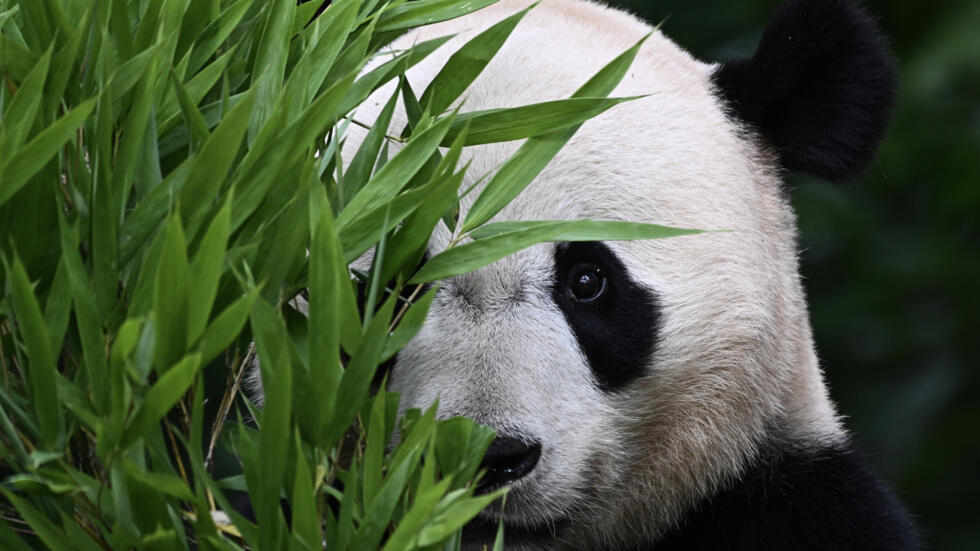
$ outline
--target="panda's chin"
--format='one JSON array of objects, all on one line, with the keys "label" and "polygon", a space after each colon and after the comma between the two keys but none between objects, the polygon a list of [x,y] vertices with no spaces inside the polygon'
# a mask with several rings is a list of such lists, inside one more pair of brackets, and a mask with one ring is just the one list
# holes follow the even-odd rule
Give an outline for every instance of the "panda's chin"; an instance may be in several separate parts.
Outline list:
[{"label": "panda's chin", "polygon": [[[569,523],[569,518],[559,518],[546,521],[537,521],[531,524],[514,522],[508,520],[504,520],[504,535],[507,549],[537,549],[555,541],[565,525]],[[464,526],[462,541],[462,550],[491,548],[499,528],[499,516],[482,514]]]}]

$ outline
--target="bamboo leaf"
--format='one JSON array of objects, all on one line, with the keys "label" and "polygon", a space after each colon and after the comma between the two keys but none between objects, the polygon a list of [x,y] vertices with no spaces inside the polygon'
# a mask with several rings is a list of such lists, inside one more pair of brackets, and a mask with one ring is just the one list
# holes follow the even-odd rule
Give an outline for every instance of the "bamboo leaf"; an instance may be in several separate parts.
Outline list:
[{"label": "bamboo leaf", "polygon": [[388,339],[381,357],[381,361],[386,361],[391,358],[413,338],[417,335],[425,321],[427,313],[438,290],[438,286],[434,286],[408,308],[404,316]]},{"label": "bamboo leaf", "polygon": [[105,341],[102,329],[102,322],[91,289],[91,281],[80,254],[77,234],[68,225],[64,218],[59,215],[59,228],[61,236],[62,257],[69,277],[75,316],[81,341],[85,372],[91,384],[94,404],[98,407],[104,406],[107,394],[106,390],[105,371],[106,362]]},{"label": "bamboo leaf", "polygon": [[462,3],[452,0],[420,0],[398,5],[386,11],[379,20],[377,31],[381,33],[391,31],[398,31],[443,21],[467,14],[487,6],[496,2],[498,0],[473,0]]},{"label": "bamboo leaf", "polygon": [[48,48],[21,83],[9,104],[3,112],[2,124],[0,124],[0,158],[8,158],[25,140],[34,124],[37,111],[43,97],[43,90],[51,60],[52,49]]},{"label": "bamboo leaf", "polygon": [[230,231],[230,207],[227,203],[219,211],[205,234],[190,266],[190,281],[194,283],[189,286],[188,301],[187,342],[194,342],[201,334],[207,324],[209,314],[216,296],[224,265],[225,251]]},{"label": "bamboo leaf", "polygon": [[[479,227],[488,221],[521,192],[545,167],[577,130],[579,125],[529,139],[498,170],[474,202],[467,214],[462,229],[464,233]],[[594,76],[573,94],[571,98],[594,97],[605,97],[614,89],[626,73],[647,35],[632,47],[605,66]]]},{"label": "bamboo leaf", "polygon": [[92,111],[95,105],[94,98],[80,104],[35,137],[0,164],[0,205],[5,203],[54,157],[64,144],[75,135],[76,131]]},{"label": "bamboo leaf", "polygon": [[296,4],[294,0],[273,0],[268,8],[268,15],[258,48],[258,56],[255,63],[253,85],[255,89],[256,101],[249,129],[250,143],[258,134],[259,128],[265,123],[271,111],[271,107],[281,88],[287,61],[289,41]]},{"label": "bamboo leaf", "polygon": [[215,317],[205,330],[201,338],[200,351],[202,362],[206,363],[210,361],[232,344],[235,338],[241,333],[253,304],[258,295],[258,290],[253,290],[236,300]]},{"label": "bamboo leaf", "polygon": [[391,199],[405,186],[416,172],[425,165],[444,137],[452,122],[452,117],[446,117],[419,134],[382,167],[358,194],[354,196],[338,217],[337,224],[342,230],[360,213],[375,209]]},{"label": "bamboo leaf", "polygon": [[148,437],[150,431],[166,414],[187,391],[193,383],[201,366],[201,356],[195,353],[186,356],[165,371],[158,381],[149,389],[140,406],[126,427],[120,447],[126,448],[138,439]]},{"label": "bamboo leaf", "polygon": [[449,146],[463,128],[469,124],[469,128],[465,141],[466,146],[515,140],[538,136],[573,126],[577,126],[614,106],[638,97],[627,97],[623,98],[575,98],[538,103],[514,108],[496,109],[458,114],[443,141],[443,146]]},{"label": "bamboo leaf", "polygon": [[13,299],[13,305],[19,331],[24,342],[29,360],[29,364],[25,366],[25,373],[30,384],[33,408],[37,419],[42,444],[48,449],[52,449],[58,444],[63,426],[59,404],[56,380],[57,375],[55,357],[50,338],[38,303],[24,267],[18,257],[12,264],[4,267],[8,275],[8,293]]},{"label": "bamboo leaf", "polygon": [[420,99],[420,104],[427,107],[432,114],[439,114],[446,110],[469,86],[481,73],[528,11],[537,5],[536,3],[498,22],[469,41],[451,56],[437,75],[427,86]]},{"label": "bamboo leaf", "polygon": [[4,488],[0,487],[0,491],[13,506],[38,538],[49,549],[53,551],[70,551],[73,547],[63,532],[40,511],[25,500]]},{"label": "bamboo leaf", "polygon": [[259,538],[263,548],[275,548],[284,528],[280,512],[279,497],[284,475],[291,431],[289,427],[291,408],[292,368],[288,351],[288,339],[282,320],[276,316],[269,305],[264,300],[257,300],[253,306],[251,317],[253,332],[256,338],[261,370],[263,390],[265,398],[261,416],[261,430],[259,436],[259,466],[262,477],[255,495],[256,499],[253,503],[258,521]]},{"label": "bamboo leaf", "polygon": [[186,326],[188,313],[188,302],[190,277],[185,238],[179,219],[176,215],[170,218],[164,229],[163,242],[154,282],[153,316],[155,335],[154,364],[158,370],[167,367],[183,354],[186,348],[188,330]]},{"label": "bamboo leaf", "polygon": [[232,33],[236,28],[255,0],[238,0],[222,11],[218,18],[208,24],[198,36],[192,50],[188,65],[188,73],[194,75],[203,67],[209,57],[211,57]]},{"label": "bamboo leaf", "polygon": [[488,226],[481,232],[474,232],[474,241],[448,249],[432,258],[411,278],[410,283],[421,283],[449,277],[472,271],[535,244],[543,242],[654,239],[700,233],[700,230],[680,229],[652,224],[612,221],[577,220],[569,221],[504,222]]},{"label": "bamboo leaf", "polygon": [[[342,374],[339,353],[339,344],[345,340],[349,350],[353,350],[360,338],[360,321],[349,280],[346,263],[343,262],[340,245],[330,208],[323,208],[312,238],[310,266],[309,332],[311,336],[310,345],[310,371],[311,385],[325,403],[334,403]],[[320,431],[326,419],[322,412],[315,424]],[[350,336],[344,340],[345,327]]]},{"label": "bamboo leaf", "polygon": [[194,235],[220,189],[228,180],[229,173],[246,133],[256,97],[254,93],[249,92],[224,118],[221,123],[209,138],[189,168],[190,172],[179,193],[183,217],[187,224],[189,235]]},{"label": "bamboo leaf", "polygon": [[396,90],[375,120],[347,168],[340,185],[342,202],[341,207],[346,203],[348,198],[352,197],[358,193],[371,176],[371,172],[378,157],[379,151],[388,131],[398,98],[398,91]]}]

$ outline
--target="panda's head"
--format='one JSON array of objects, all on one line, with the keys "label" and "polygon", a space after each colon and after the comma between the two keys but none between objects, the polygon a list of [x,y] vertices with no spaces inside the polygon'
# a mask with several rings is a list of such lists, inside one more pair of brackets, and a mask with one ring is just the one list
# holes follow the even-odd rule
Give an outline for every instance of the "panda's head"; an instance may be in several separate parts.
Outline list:
[{"label": "panda's head", "polygon": [[[612,540],[648,540],[677,521],[691,505],[737,474],[769,441],[813,446],[838,441],[843,435],[816,361],[797,262],[795,222],[780,179],[783,169],[800,170],[835,180],[854,174],[872,154],[885,125],[895,78],[882,37],[866,14],[846,0],[789,1],[776,16],[753,59],[722,65],[699,62],[658,32],[646,41],[614,96],[646,95],[587,122],[548,167],[496,220],[597,219],[639,221],[722,232],[651,241],[541,244],[478,270],[443,282],[420,333],[397,357],[389,387],[402,395],[402,408],[425,407],[438,400],[440,416],[464,415],[495,428],[499,435],[489,455],[486,484],[511,486],[504,512],[509,542],[531,548],[559,540],[584,549]],[[591,3],[569,0],[545,0],[529,13],[466,95],[464,111],[514,106],[567,97],[605,64],[650,32],[650,27],[630,15]],[[402,45],[457,32],[456,38],[408,74],[414,89],[422,89],[461,42],[528,4],[530,0],[504,0],[469,17],[425,28],[401,39]],[[468,148],[472,181],[500,166],[519,144],[507,143]],[[452,235],[443,225],[430,242],[430,255],[445,249]],[[368,120],[392,91],[384,88],[357,115]],[[462,203],[464,213],[475,192]],[[483,512],[489,522],[497,511]]]}]

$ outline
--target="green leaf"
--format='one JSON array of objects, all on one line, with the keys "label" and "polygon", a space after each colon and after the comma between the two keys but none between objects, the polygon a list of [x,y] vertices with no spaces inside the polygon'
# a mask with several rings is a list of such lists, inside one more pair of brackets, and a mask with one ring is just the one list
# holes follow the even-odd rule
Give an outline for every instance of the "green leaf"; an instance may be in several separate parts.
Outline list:
[{"label": "green leaf", "polygon": [[397,297],[393,295],[384,304],[375,315],[364,333],[360,346],[352,356],[340,382],[336,400],[331,409],[330,423],[326,428],[327,434],[324,441],[327,446],[332,445],[345,433],[358,412],[366,402],[370,385],[378,366],[391,316]]},{"label": "green leaf", "polygon": [[31,50],[24,46],[23,42],[16,40],[5,33],[0,33],[0,69],[6,71],[15,79],[22,82],[37,62],[40,56],[36,52]]},{"label": "green leaf", "polygon": [[143,142],[147,137],[147,130],[153,113],[158,79],[163,78],[159,67],[163,66],[161,49],[157,48],[154,53],[146,62],[135,90],[133,102],[123,124],[122,133],[123,139],[118,140],[118,150],[112,170],[111,203],[113,207],[113,216],[118,217],[133,182],[137,164],[140,160],[140,153],[143,149]]},{"label": "green leaf", "polygon": [[35,121],[35,117],[43,96],[44,84],[47,76],[52,54],[52,48],[48,48],[21,83],[9,104],[3,112],[2,124],[0,124],[0,158],[8,158],[26,139]]},{"label": "green leaf", "polygon": [[335,83],[315,100],[269,147],[263,150],[251,149],[242,161],[233,181],[234,199],[232,213],[232,229],[237,229],[244,221],[263,201],[269,189],[282,175],[289,168],[295,169],[304,155],[315,141],[316,137],[322,133],[339,118],[338,104],[349,88],[356,74],[352,72]]},{"label": "green leaf", "polygon": [[205,234],[190,266],[190,282],[188,295],[187,342],[194,342],[202,333],[207,323],[217,292],[224,266],[225,252],[230,231],[230,206],[227,202],[218,212]]},{"label": "green leaf", "polygon": [[414,500],[411,507],[398,524],[394,532],[386,542],[383,551],[391,551],[414,548],[413,542],[418,536],[420,531],[452,483],[452,478],[445,478],[434,486],[420,493]]},{"label": "green leaf", "polygon": [[191,98],[176,73],[171,68],[171,81],[182,113],[185,121],[185,125],[190,128],[192,149],[198,149],[200,143],[204,143],[210,135],[209,128],[196,104]]},{"label": "green leaf", "polygon": [[389,202],[363,214],[349,223],[341,235],[344,258],[349,262],[357,258],[371,247],[378,241],[379,233],[387,233],[393,229],[423,204],[432,198],[432,190],[440,185],[442,180],[436,180],[431,184],[405,192],[393,199]]},{"label": "green leaf", "polygon": [[372,93],[385,83],[403,74],[410,68],[424,59],[452,38],[451,36],[444,36],[419,43],[394,58],[375,68],[358,78],[340,105],[340,112],[346,113],[363,103],[368,97]]},{"label": "green leaf", "polygon": [[425,165],[444,137],[452,122],[452,117],[446,117],[417,135],[402,149],[380,169],[358,194],[354,196],[338,217],[337,224],[343,232],[355,216],[378,207],[390,200],[405,186],[416,172]]},{"label": "green leaf", "polygon": [[432,302],[438,290],[438,286],[434,286],[409,307],[388,339],[381,357],[382,362],[386,361],[391,358],[413,338],[417,335],[423,325]]},{"label": "green leaf", "polygon": [[466,2],[460,2],[456,0],[419,0],[398,5],[386,11],[381,17],[377,26],[377,33],[402,30],[452,19],[480,9],[496,2],[498,0],[470,0]]},{"label": "green leaf", "polygon": [[[304,106],[313,98],[325,79],[352,29],[356,23],[357,12],[361,4],[361,0],[344,0],[346,1],[333,2],[329,9],[311,24],[318,36],[315,46],[305,54],[300,63],[308,61],[312,63],[312,68],[306,84],[306,94],[304,98]],[[316,3],[310,3],[311,7]]]},{"label": "green leaf", "polygon": [[42,543],[52,551],[71,551],[73,547],[62,531],[41,512],[29,503],[8,490],[0,486],[0,491],[16,509],[20,516],[27,524]]},{"label": "green leaf", "polygon": [[259,536],[263,548],[279,548],[276,544],[285,527],[281,516],[279,498],[285,472],[290,436],[292,369],[288,347],[289,343],[284,324],[265,301],[257,300],[253,306],[251,320],[258,351],[264,397],[259,438],[259,466],[262,476],[256,492],[249,491],[257,498],[253,503],[258,521]]},{"label": "green leaf", "polygon": [[0,164],[0,205],[4,204],[56,155],[63,145],[74,136],[76,131],[92,111],[95,105],[94,98],[80,104],[44,130]]},{"label": "green leaf", "polygon": [[[430,236],[440,219],[453,221],[453,214],[459,205],[458,191],[466,172],[465,168],[453,174],[463,148],[464,131],[457,139],[435,170],[436,178],[441,178],[440,182],[434,186],[428,200],[415,211],[402,225],[391,241],[389,259],[382,274],[382,281],[387,281],[397,275],[403,280],[414,272],[427,249]],[[447,227],[453,229],[452,225],[447,222]]]},{"label": "green leaf", "polygon": [[344,202],[339,206],[343,207],[348,198],[352,197],[358,193],[371,176],[371,172],[377,158],[382,144],[386,137],[395,108],[397,104],[398,94],[396,89],[376,119],[372,122],[371,127],[354,156],[347,169],[340,184],[341,197]]},{"label": "green leaf", "polygon": [[612,221],[577,220],[573,221],[550,221],[504,222],[489,225],[474,233],[474,241],[447,249],[430,260],[411,278],[410,283],[423,283],[467,273],[535,244],[543,242],[654,239],[700,233],[700,230],[680,229],[652,224]]},{"label": "green leaf", "polygon": [[448,499],[448,495],[439,506],[445,510],[442,514],[437,516],[431,521],[419,532],[417,541],[418,545],[423,547],[439,543],[461,528],[481,511],[495,501],[500,498],[504,491],[503,490],[487,495],[477,497],[456,499],[451,505],[445,503]]},{"label": "green leaf", "polygon": [[407,484],[409,475],[417,466],[417,458],[421,452],[422,445],[416,445],[412,449],[408,459],[393,466],[374,500],[365,512],[364,517],[352,542],[352,547],[356,549],[376,549],[385,534],[385,530],[399,501],[399,497]]},{"label": "green leaf", "polygon": [[187,324],[190,275],[184,234],[178,217],[174,214],[163,229],[164,240],[158,263],[154,284],[153,317],[155,333],[154,364],[158,369],[163,369],[181,357],[186,349],[188,331]]},{"label": "green leaf", "polygon": [[363,462],[363,477],[361,489],[362,493],[362,500],[366,508],[370,508],[377,496],[381,483],[381,478],[383,474],[382,462],[385,449],[388,443],[385,424],[387,418],[385,410],[387,402],[386,393],[382,390],[376,394],[371,403],[370,419],[367,423],[367,431]]},{"label": "green leaf", "polygon": [[71,311],[71,286],[66,264],[64,258],[60,258],[58,263],[47,299],[44,314],[45,324],[48,332],[53,354],[57,356],[62,347],[62,343],[69,323]]},{"label": "green leaf", "polygon": [[302,440],[297,430],[295,434],[295,455],[294,480],[291,505],[292,514],[291,523],[293,539],[292,551],[301,551],[319,549],[323,548],[318,509],[314,488],[314,481],[303,449]]},{"label": "green leaf", "polygon": [[545,102],[513,108],[484,110],[459,114],[443,141],[443,146],[449,146],[463,128],[469,123],[469,129],[465,141],[466,145],[475,145],[523,139],[578,125],[620,103],[638,98],[626,97],[624,98],[575,98]]},{"label": "green leaf", "polygon": [[[578,129],[579,125],[529,139],[498,170],[471,206],[464,221],[462,231],[465,233],[486,223],[511,201],[538,175]],[[623,78],[647,35],[631,48],[610,62],[573,94],[571,98],[596,97],[606,97]]]},{"label": "green leaf", "polygon": [[[95,11],[95,5],[89,5],[80,21],[75,23],[75,28],[69,39],[53,58],[52,67],[52,78],[48,88],[51,97],[62,98],[74,68],[79,59],[79,50],[84,38],[89,37],[91,19]],[[56,3],[50,4],[57,7]]]},{"label": "green leaf", "polygon": [[296,4],[295,0],[272,0],[267,7],[268,16],[261,37],[254,67],[253,88],[255,89],[256,101],[249,127],[250,143],[258,135],[259,129],[266,121],[282,86],[288,56],[290,35]]},{"label": "green leaf", "polygon": [[180,478],[172,475],[152,472],[141,472],[131,461],[123,460],[123,465],[126,475],[131,479],[147,486],[161,494],[171,496],[184,501],[194,501],[194,496],[185,482]]},{"label": "green leaf", "polygon": [[451,56],[437,75],[427,86],[420,99],[420,104],[427,107],[431,113],[438,114],[447,109],[469,86],[476,79],[503,44],[520,21],[536,3],[495,24],[466,43]]},{"label": "green leaf", "polygon": [[[212,89],[220,77],[224,75],[229,63],[238,52],[236,48],[232,48],[215,61],[209,64],[199,73],[183,85],[190,104],[197,106],[204,98],[208,91]],[[180,100],[174,93],[166,97],[157,110],[158,121],[163,121],[160,125],[158,131],[161,136],[168,133],[178,122],[178,112],[180,108]],[[212,118],[207,116],[209,106],[205,106],[201,111],[208,129],[214,125]],[[215,111],[212,106],[211,112]]]},{"label": "green leaf", "polygon": [[201,355],[194,353],[186,356],[172,366],[168,368],[155,384],[148,391],[139,408],[133,416],[124,433],[120,448],[126,448],[138,439],[148,437],[150,431],[167,413],[187,391],[193,383],[201,366]]},{"label": "green leaf", "polygon": [[74,307],[74,311],[82,347],[85,372],[92,389],[93,401],[97,408],[103,406],[108,395],[105,377],[106,356],[104,335],[102,329],[102,322],[91,289],[91,280],[80,255],[77,234],[70,228],[63,217],[59,215],[59,227],[61,235],[61,245],[62,255],[69,277]]},{"label": "green leaf", "polygon": [[199,350],[202,358],[202,362],[206,363],[210,361],[231,345],[241,332],[251,310],[253,303],[259,294],[257,288],[240,297],[222,311],[216,317],[206,329],[202,335]]},{"label": "green leaf", "polygon": [[222,186],[226,184],[231,169],[247,130],[256,95],[250,91],[225,117],[204,145],[190,167],[190,172],[179,194],[183,217],[187,224],[189,235],[194,235]]},{"label": "green leaf", "polygon": [[[222,11],[219,17],[207,25],[197,38],[192,50],[188,65],[188,74],[196,74],[200,69],[225,41],[236,28],[255,0],[238,0]],[[217,61],[208,66],[216,65]]]},{"label": "green leaf", "polygon": [[40,430],[40,440],[47,449],[53,449],[59,441],[63,425],[59,403],[56,380],[57,375],[55,359],[46,325],[32,287],[25,270],[19,258],[15,258],[13,264],[5,267],[8,277],[8,293],[13,299],[13,306],[17,321],[17,325],[27,351],[29,362],[24,368],[30,384],[32,402]]},{"label": "green leaf", "polygon": [[[360,321],[353,292],[350,283],[346,264],[343,260],[331,210],[328,205],[321,210],[319,220],[313,234],[310,253],[309,302],[310,362],[309,360],[311,384],[316,395],[326,403],[333,403],[342,375],[339,353],[339,343],[345,341],[350,350],[354,350],[360,339]],[[326,419],[322,410],[315,426],[322,427]],[[346,327],[347,339],[342,338]]]}]

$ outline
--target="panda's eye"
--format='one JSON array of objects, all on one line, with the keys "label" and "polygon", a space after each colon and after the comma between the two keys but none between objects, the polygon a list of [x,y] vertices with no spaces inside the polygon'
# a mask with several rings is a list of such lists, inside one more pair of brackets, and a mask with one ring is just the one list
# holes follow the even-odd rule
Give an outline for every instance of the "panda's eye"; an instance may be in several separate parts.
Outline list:
[{"label": "panda's eye", "polygon": [[600,267],[592,263],[578,263],[569,270],[566,282],[566,293],[569,298],[578,302],[591,302],[597,299],[603,294],[606,289],[606,278]]}]

